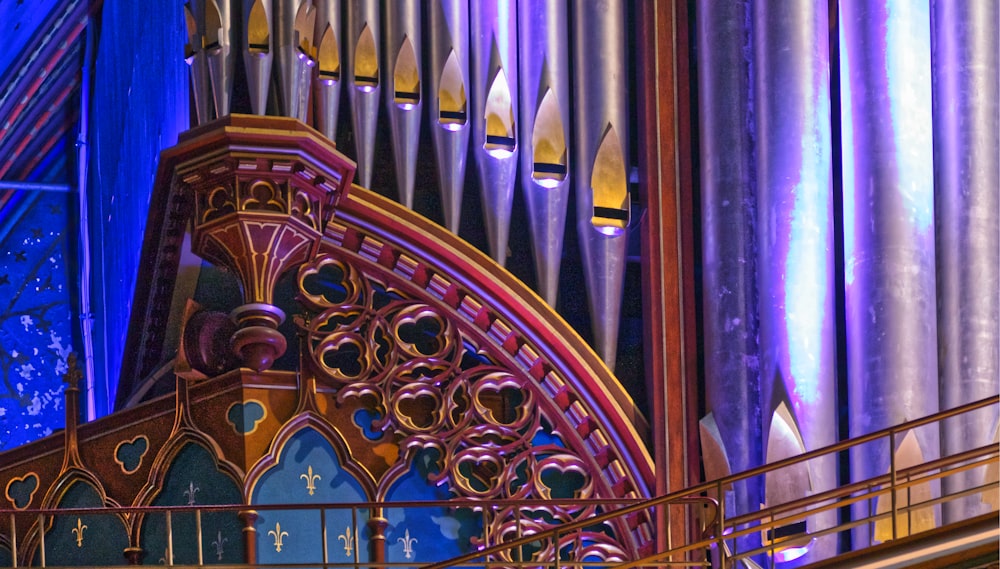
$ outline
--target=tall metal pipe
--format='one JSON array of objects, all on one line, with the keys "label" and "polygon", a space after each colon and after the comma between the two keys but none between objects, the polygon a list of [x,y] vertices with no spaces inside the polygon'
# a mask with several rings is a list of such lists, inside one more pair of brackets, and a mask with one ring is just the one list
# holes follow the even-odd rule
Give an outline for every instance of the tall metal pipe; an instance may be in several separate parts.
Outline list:
[{"label": "tall metal pipe", "polygon": [[[834,292],[834,257],[832,187],[831,100],[829,82],[828,8],[825,2],[754,3],[753,16],[755,131],[757,138],[757,223],[761,401],[767,460],[785,458],[775,445],[808,451],[837,442],[836,395],[837,391]],[[789,487],[819,492],[837,487],[837,457],[831,456],[809,462],[808,485],[784,479],[793,473],[787,469],[769,474],[765,482],[765,504],[772,507],[781,501],[807,497],[788,494]],[[807,559],[827,559],[836,549],[836,537],[819,538],[809,549]],[[806,532],[836,525],[835,511],[808,518]],[[782,417],[783,425],[772,425],[782,404],[791,417]],[[787,435],[801,440],[777,440]]]},{"label": "tall metal pipe", "polygon": [[430,107],[431,132],[435,154],[444,220],[447,228],[457,234],[459,230],[469,139],[471,130],[468,113],[469,78],[469,20],[468,3],[464,0],[430,0],[427,4],[430,59],[428,100]]},{"label": "tall metal pipe", "polygon": [[185,48],[185,59],[190,68],[191,90],[195,108],[195,117],[198,124],[202,124],[212,119],[213,115],[211,85],[205,47],[206,7],[213,0],[189,0],[184,7],[188,42]]},{"label": "tall metal pipe", "polygon": [[[740,472],[762,464],[760,390],[756,272],[756,203],[750,63],[747,51],[750,44],[750,4],[748,0],[701,0],[698,5],[697,34],[701,189],[706,411],[714,416],[730,472]],[[734,488],[732,507],[738,515],[757,509],[763,498],[756,480],[749,480]]]},{"label": "tall metal pipe", "polygon": [[311,88],[311,67],[315,65],[315,58],[312,36],[314,29],[315,9],[310,0],[275,0],[275,46],[277,53],[277,61],[276,76],[278,88],[278,114],[305,120],[308,105],[302,105],[303,101],[308,101],[308,95]]},{"label": "tall metal pipe", "polygon": [[581,2],[574,5],[573,24],[574,117],[576,128],[573,135],[573,173],[577,208],[577,229],[585,275],[595,349],[609,367],[614,369],[622,301],[626,255],[626,239],[630,210],[628,183],[628,141],[626,33],[624,3],[619,0],[605,2]]},{"label": "tall metal pipe", "polygon": [[204,48],[211,85],[216,118],[230,114],[230,102],[232,94],[235,68],[235,54],[234,49],[235,29],[232,23],[232,0],[205,0],[205,12]]},{"label": "tall metal pipe", "polygon": [[414,190],[422,111],[422,37],[420,4],[409,0],[393,0],[385,4],[385,23],[384,67],[386,80],[392,82],[385,91],[385,104],[389,117],[399,201],[408,208],[413,208]]},{"label": "tall metal pipe", "polygon": [[519,86],[519,104],[521,111],[519,126],[521,179],[520,184],[525,197],[531,235],[538,292],[552,307],[556,304],[566,216],[570,188],[568,135],[570,103],[568,23],[567,4],[562,0],[518,0]]},{"label": "tall metal pipe", "polygon": [[[84,369],[86,385],[86,419],[91,421],[108,412],[114,395],[110,380],[106,374],[99,388],[94,358],[94,345],[93,332],[94,316],[91,311],[92,260],[90,238],[88,187],[89,155],[89,129],[92,71],[96,31],[97,27],[91,16],[85,32],[86,38],[84,59],[81,73],[79,130],[77,140],[77,195],[79,215],[80,259],[80,317],[84,356]],[[101,400],[100,409],[98,405],[99,396]],[[73,422],[79,417],[72,417]]]},{"label": "tall metal pipe", "polygon": [[[938,411],[937,347],[930,55],[929,6],[904,0],[845,0],[840,4],[845,260],[850,436],[856,436]],[[924,427],[915,434],[920,456],[902,456],[897,450],[868,445],[851,454],[852,478],[859,480],[888,472],[891,456],[907,460],[931,460],[940,455],[937,429]],[[867,541],[866,528],[860,528],[855,537]],[[860,504],[869,513],[875,511],[876,504]]]},{"label": "tall metal pipe", "polygon": [[[931,16],[934,105],[934,131],[937,250],[938,324],[941,406],[945,410],[999,393],[1000,389],[1000,227],[1000,87],[1000,5],[991,0],[961,2],[935,2]],[[942,430],[942,451],[948,455],[991,443],[996,431],[997,413],[989,409],[944,422]],[[944,523],[952,523],[989,511],[978,495],[944,503]],[[954,493],[983,484],[984,468],[943,478],[944,493]]]},{"label": "tall metal pipe", "polygon": [[383,75],[380,65],[381,34],[380,5],[379,0],[347,0],[346,21],[344,36],[345,51],[344,66],[356,148],[357,172],[357,183],[364,187],[371,187],[371,182],[379,104],[379,97]]},{"label": "tall metal pipe", "polygon": [[317,77],[315,85],[315,108],[314,123],[317,129],[334,142],[336,137],[342,77],[341,46],[340,40],[342,33],[341,0],[316,0],[316,16],[314,37],[317,50]]},{"label": "tall metal pipe", "polygon": [[490,254],[497,263],[504,265],[506,260],[513,192],[516,177],[518,145],[517,136],[518,105],[517,32],[516,5],[514,0],[483,0],[470,2],[472,102],[472,119],[473,155],[475,156]]},{"label": "tall metal pipe", "polygon": [[241,25],[242,35],[241,44],[252,110],[255,115],[266,115],[274,48],[274,33],[272,0],[241,0]]}]

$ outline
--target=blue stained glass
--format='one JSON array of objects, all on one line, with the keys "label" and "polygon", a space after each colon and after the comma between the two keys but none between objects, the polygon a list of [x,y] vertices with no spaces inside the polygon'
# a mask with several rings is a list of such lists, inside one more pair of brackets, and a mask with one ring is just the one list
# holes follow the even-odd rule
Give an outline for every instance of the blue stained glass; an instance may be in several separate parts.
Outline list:
[{"label": "blue stained glass", "polygon": [[73,228],[75,224],[68,213],[74,195],[61,193],[17,192],[4,196],[0,232],[0,395],[0,450],[18,446],[50,434],[64,425],[65,412],[63,375],[67,372],[67,358],[74,349],[75,282],[74,269],[70,266]]}]

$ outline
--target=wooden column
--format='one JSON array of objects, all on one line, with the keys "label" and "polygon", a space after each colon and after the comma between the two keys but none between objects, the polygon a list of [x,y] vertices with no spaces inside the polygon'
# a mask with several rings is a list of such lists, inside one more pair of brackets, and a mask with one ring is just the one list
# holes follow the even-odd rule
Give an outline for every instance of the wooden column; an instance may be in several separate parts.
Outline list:
[{"label": "wooden column", "polygon": [[[638,28],[636,43],[640,198],[644,209],[641,225],[644,313],[646,317],[646,364],[647,390],[653,400],[651,405],[657,495],[682,489],[698,480],[699,472],[694,423],[698,398],[697,327],[694,290],[695,236],[690,134],[691,128],[687,3],[682,0],[656,0],[636,4]],[[675,510],[669,535],[677,542],[692,524],[678,522]],[[667,544],[667,529],[658,527],[661,548]]]}]

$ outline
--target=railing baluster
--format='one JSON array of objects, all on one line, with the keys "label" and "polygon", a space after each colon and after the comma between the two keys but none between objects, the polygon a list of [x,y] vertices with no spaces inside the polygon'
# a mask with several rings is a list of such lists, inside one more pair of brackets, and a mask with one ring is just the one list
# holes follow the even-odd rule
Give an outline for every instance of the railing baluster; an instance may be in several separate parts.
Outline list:
[{"label": "railing baluster", "polygon": [[173,566],[173,545],[172,522],[171,512],[168,508],[166,511],[165,517],[167,533],[167,546],[165,564],[169,566]]},{"label": "railing baluster", "polygon": [[40,561],[42,567],[46,567],[45,540],[45,533],[44,514],[39,514],[39,519],[40,545]]},{"label": "railing baluster", "polygon": [[726,552],[725,535],[725,500],[723,492],[724,488],[720,479],[716,487],[718,505],[717,514],[717,522],[718,526],[716,532],[717,540],[717,549],[720,561],[720,569],[726,569],[728,564]]},{"label": "railing baluster", "polygon": [[17,568],[18,564],[17,537],[16,522],[16,517],[13,512],[10,515],[11,543],[12,567]]},{"label": "railing baluster", "polygon": [[889,435],[890,476],[890,492],[892,539],[895,540],[898,538],[897,527],[897,505],[896,490],[897,484],[895,458],[895,431],[890,430]]},{"label": "railing baluster", "polygon": [[197,561],[199,566],[204,565],[203,554],[203,542],[202,527],[201,510],[196,508],[195,513],[197,543]]},{"label": "railing baluster", "polygon": [[327,533],[326,512],[326,508],[321,508],[320,511],[321,533],[322,555],[322,561],[324,569],[326,569],[329,563],[328,550],[328,538]]}]

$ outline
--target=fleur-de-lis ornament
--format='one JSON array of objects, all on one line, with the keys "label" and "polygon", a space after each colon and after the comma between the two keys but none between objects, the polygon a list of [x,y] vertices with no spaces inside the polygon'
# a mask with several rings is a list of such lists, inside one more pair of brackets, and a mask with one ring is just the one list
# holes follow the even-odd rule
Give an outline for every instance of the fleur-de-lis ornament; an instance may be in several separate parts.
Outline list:
[{"label": "fleur-de-lis ornament", "polygon": [[306,479],[306,487],[308,491],[309,495],[314,495],[316,488],[316,481],[321,480],[321,476],[318,474],[314,474],[311,464],[308,468],[307,473],[300,474],[300,479]]},{"label": "fleur-de-lis ornament", "polygon": [[229,540],[223,536],[219,529],[216,539],[211,544],[215,546],[217,557],[217,559],[221,561],[224,553],[223,545]]},{"label": "fleur-de-lis ornament", "polygon": [[188,489],[183,492],[183,495],[187,496],[188,500],[187,505],[195,505],[195,495],[200,489],[191,481],[189,485]]},{"label": "fleur-de-lis ornament", "polygon": [[76,536],[77,547],[82,547],[84,536],[84,530],[88,528],[87,524],[83,524],[81,518],[78,517],[77,526],[73,528],[71,528],[71,532],[75,534]]},{"label": "fleur-de-lis ornament", "polygon": [[412,538],[409,533],[408,529],[407,529],[403,538],[398,538],[397,541],[403,543],[403,549],[406,559],[412,559],[414,552],[413,545],[419,541],[415,538]]},{"label": "fleur-de-lis ornament", "polygon": [[351,527],[347,526],[345,533],[338,535],[338,539],[343,540],[344,544],[345,554],[348,558],[351,556],[353,548],[353,540]]},{"label": "fleur-de-lis ornament", "polygon": [[280,553],[282,551],[283,543],[283,538],[288,536],[288,532],[281,530],[280,522],[277,522],[274,530],[268,531],[268,535],[274,537],[275,541],[274,545],[275,547],[275,551]]}]

